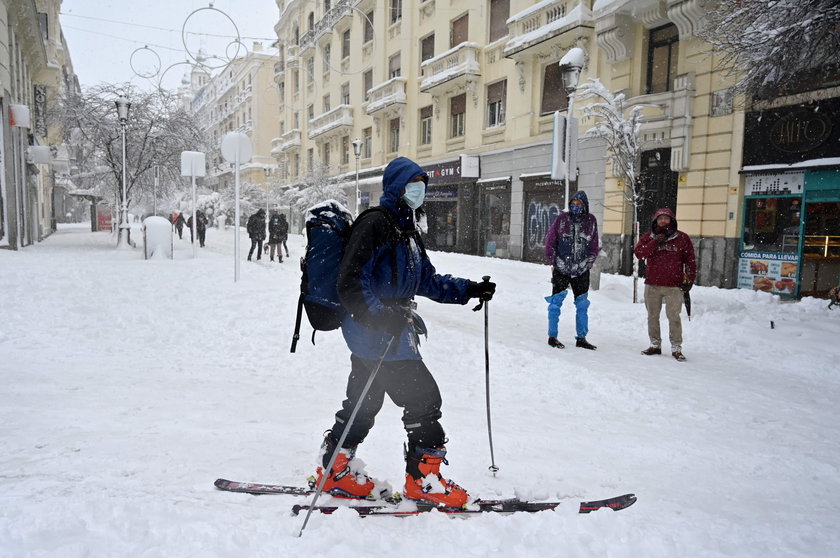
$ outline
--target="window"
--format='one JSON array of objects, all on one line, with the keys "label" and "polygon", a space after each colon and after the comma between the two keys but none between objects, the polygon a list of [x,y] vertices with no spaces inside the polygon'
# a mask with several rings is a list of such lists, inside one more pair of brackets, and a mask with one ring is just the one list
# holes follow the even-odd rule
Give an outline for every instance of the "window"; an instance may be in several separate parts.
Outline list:
[{"label": "window", "polygon": [[300,172],[300,155],[296,153],[293,155],[292,162],[292,172],[293,176],[299,176]]},{"label": "window", "polygon": [[540,114],[543,115],[567,108],[568,104],[568,98],[563,87],[561,74],[558,62],[551,62],[544,68],[542,97]]},{"label": "window", "polygon": [[509,17],[510,7],[510,0],[489,0],[490,6],[489,12],[490,12],[489,32],[488,41],[491,43],[509,34],[506,22]]},{"label": "window", "polygon": [[342,84],[341,91],[341,104],[348,105],[350,104],[350,87],[349,82]]},{"label": "window", "polygon": [[279,124],[279,134],[281,137],[284,133],[285,135],[285,121],[283,121],[281,120]]},{"label": "window", "polygon": [[313,172],[314,168],[314,149],[310,147],[307,151],[307,170],[310,174]]},{"label": "window", "polygon": [[314,12],[310,12],[307,19],[308,23],[308,32],[312,31],[314,27]]},{"label": "window", "polygon": [[393,24],[401,20],[402,16],[402,0],[390,0],[390,23]]},{"label": "window", "polygon": [[331,7],[331,1],[329,0],[324,0],[323,5],[323,10],[324,14],[325,14],[330,11]]},{"label": "window", "polygon": [[451,123],[450,134],[451,139],[452,138],[464,136],[465,130],[466,94],[461,94],[450,99],[450,113],[451,117],[450,122]]},{"label": "window", "polygon": [[364,101],[369,101],[369,96],[368,92],[373,86],[373,70],[369,70],[364,73],[363,78],[363,97]]},{"label": "window", "polygon": [[433,32],[432,34],[420,40],[420,59],[421,65],[425,61],[434,57],[434,42],[435,36]]},{"label": "window", "polygon": [[389,151],[392,153],[399,151],[399,142],[400,118],[395,118],[390,120],[389,125]]},{"label": "window", "polygon": [[314,56],[308,58],[306,62],[307,80],[307,84],[313,83],[314,79]]},{"label": "window", "polygon": [[433,109],[432,105],[429,105],[420,109],[419,115],[420,123],[420,134],[419,143],[422,145],[430,145],[432,142],[432,123]]},{"label": "window", "polygon": [[322,162],[323,166],[328,167],[330,164],[330,143],[326,143],[323,145],[322,152],[323,153]]},{"label": "window", "polygon": [[672,90],[674,77],[676,78],[679,34],[676,25],[671,24],[650,31],[649,43],[647,79],[646,93],[658,93]]},{"label": "window", "polygon": [[389,58],[389,72],[388,76],[390,80],[401,75],[401,53],[399,52]]},{"label": "window", "polygon": [[350,156],[350,143],[349,136],[343,136],[341,140],[341,164],[345,165],[349,164]]},{"label": "window", "polygon": [[307,107],[307,116],[310,121],[314,119],[314,105],[310,104]]},{"label": "window", "polygon": [[342,59],[350,57],[350,29],[346,29],[342,34]]},{"label": "window", "polygon": [[372,158],[372,128],[368,127],[363,130],[363,143],[362,158]]},{"label": "window", "polygon": [[374,13],[375,12],[371,11],[366,14],[366,18],[364,22],[364,30],[363,39],[364,43],[366,43],[373,40],[374,36],[373,24],[374,18]]},{"label": "window", "polygon": [[299,111],[295,111],[293,117],[294,125],[294,129],[300,129],[300,118]]},{"label": "window", "polygon": [[468,25],[469,21],[468,19],[469,15],[467,13],[452,22],[450,32],[450,49],[468,40]]},{"label": "window", "polygon": [[505,120],[506,88],[506,80],[491,84],[487,88],[487,127],[490,128],[504,124]]},{"label": "window", "polygon": [[295,25],[293,33],[294,40],[294,44],[299,45],[300,45],[300,34],[299,27]]},{"label": "window", "polygon": [[299,70],[294,70],[292,74],[293,80],[293,87],[295,92],[299,92],[300,88]]},{"label": "window", "polygon": [[326,94],[323,98],[323,112],[325,113],[330,111],[331,107],[330,94]]},{"label": "window", "polygon": [[331,44],[326,44],[323,48],[322,54],[323,56],[323,65],[322,69],[324,73],[330,72],[331,64]]}]

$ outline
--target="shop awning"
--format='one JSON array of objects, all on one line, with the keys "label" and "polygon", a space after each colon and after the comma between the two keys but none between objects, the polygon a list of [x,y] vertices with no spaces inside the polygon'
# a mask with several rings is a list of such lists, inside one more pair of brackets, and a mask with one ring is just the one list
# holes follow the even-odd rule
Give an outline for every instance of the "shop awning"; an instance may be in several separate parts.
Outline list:
[{"label": "shop awning", "polygon": [[828,158],[814,159],[787,164],[788,163],[760,165],[752,165],[744,166],[738,173],[774,172],[792,170],[804,170],[810,168],[840,167],[840,158]]}]

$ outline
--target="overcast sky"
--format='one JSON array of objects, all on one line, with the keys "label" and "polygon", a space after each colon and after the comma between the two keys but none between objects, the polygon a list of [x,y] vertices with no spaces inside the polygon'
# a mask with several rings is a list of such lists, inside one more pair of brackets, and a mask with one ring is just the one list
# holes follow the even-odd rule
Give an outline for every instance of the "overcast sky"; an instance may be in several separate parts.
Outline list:
[{"label": "overcast sky", "polygon": [[[233,19],[233,24],[219,11],[203,9],[190,16],[196,9],[208,8],[211,2],[205,0],[63,0],[60,19],[75,71],[83,87],[103,82],[112,83],[130,82],[140,88],[151,88],[163,77],[162,85],[166,88],[176,88],[188,67],[182,63],[191,59],[182,42],[182,27],[186,31],[188,51],[195,56],[200,48],[220,60],[210,62],[215,66],[222,66],[236,51],[234,23],[238,29],[242,42],[250,49],[255,40],[263,39],[263,46],[266,51],[275,38],[273,27],[280,15],[275,0],[216,0],[212,5]],[[151,81],[136,74],[154,76]]]}]

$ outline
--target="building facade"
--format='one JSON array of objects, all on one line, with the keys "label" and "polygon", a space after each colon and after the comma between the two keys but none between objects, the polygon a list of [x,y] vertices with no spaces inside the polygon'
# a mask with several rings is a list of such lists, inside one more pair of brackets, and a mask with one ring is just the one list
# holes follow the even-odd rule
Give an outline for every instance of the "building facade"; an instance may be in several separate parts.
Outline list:
[{"label": "building facade", "polygon": [[59,22],[60,0],[0,0],[0,114],[3,118],[0,133],[0,247],[17,249],[41,240],[55,230],[55,209],[56,183],[69,172],[69,151],[63,140],[63,130],[50,124],[47,115],[49,109],[68,91],[78,91],[79,87]]}]

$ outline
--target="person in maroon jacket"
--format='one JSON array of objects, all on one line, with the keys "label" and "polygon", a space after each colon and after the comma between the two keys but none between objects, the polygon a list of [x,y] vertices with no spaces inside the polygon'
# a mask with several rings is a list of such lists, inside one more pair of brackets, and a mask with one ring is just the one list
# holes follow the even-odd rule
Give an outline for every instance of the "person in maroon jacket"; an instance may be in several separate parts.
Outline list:
[{"label": "person in maroon jacket", "polygon": [[688,235],[678,230],[675,215],[670,209],[663,208],[656,211],[651,224],[651,229],[642,236],[635,247],[635,255],[640,259],[646,259],[647,269],[645,284],[645,303],[648,315],[648,332],[650,340],[650,347],[641,353],[645,355],[661,355],[660,313],[664,301],[669,325],[669,333],[672,355],[678,362],[687,360],[682,352],[682,330],[680,316],[683,300],[683,292],[689,291],[693,285],[696,275],[696,263],[693,245]]}]

